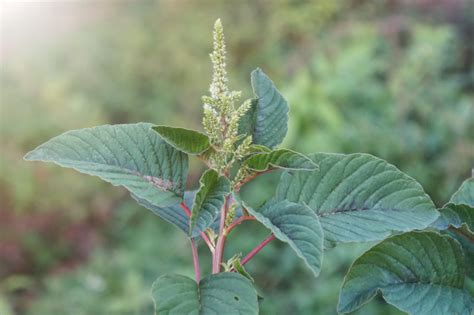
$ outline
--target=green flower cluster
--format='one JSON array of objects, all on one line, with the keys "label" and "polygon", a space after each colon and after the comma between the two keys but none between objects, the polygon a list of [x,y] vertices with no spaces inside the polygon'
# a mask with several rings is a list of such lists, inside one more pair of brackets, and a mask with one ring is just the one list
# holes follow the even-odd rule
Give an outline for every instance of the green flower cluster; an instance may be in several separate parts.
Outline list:
[{"label": "green flower cluster", "polygon": [[215,22],[213,34],[213,50],[210,56],[212,62],[213,70],[212,81],[210,85],[210,96],[203,96],[202,100],[204,104],[203,126],[210,139],[213,149],[209,157],[210,166],[214,168],[224,175],[228,176],[230,168],[235,162],[241,159],[248,153],[252,140],[252,136],[239,135],[239,122],[242,116],[248,111],[251,106],[251,99],[247,100],[237,108],[235,104],[241,97],[242,91],[229,91],[227,83],[228,81],[226,69],[226,50],[223,29],[220,19]]}]

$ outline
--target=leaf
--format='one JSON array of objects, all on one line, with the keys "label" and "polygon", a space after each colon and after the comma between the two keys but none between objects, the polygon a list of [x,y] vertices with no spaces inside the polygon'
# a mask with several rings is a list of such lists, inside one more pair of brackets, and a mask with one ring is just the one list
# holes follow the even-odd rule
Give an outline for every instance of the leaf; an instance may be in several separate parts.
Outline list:
[{"label": "leaf", "polygon": [[474,239],[474,208],[464,204],[447,204],[444,208],[440,210],[440,215],[439,219],[432,224],[437,228],[441,230],[445,230],[450,226],[460,229],[460,228],[466,232],[472,234],[472,238]]},{"label": "leaf", "polygon": [[467,292],[463,290],[465,265],[462,251],[460,245],[451,237],[432,232],[411,232],[389,238],[370,249],[354,262],[345,278],[340,295],[338,311],[345,313],[351,312],[370,300],[380,291],[387,302],[410,314],[419,315],[442,315],[451,314],[470,315],[474,305],[474,300]]},{"label": "leaf", "polygon": [[281,143],[286,135],[288,128],[288,116],[289,108],[287,102],[276,88],[273,83],[261,69],[258,68],[251,72],[251,83],[257,99],[252,101],[252,106],[241,119],[239,128],[241,134],[252,135],[254,144],[263,145],[272,149]]},{"label": "leaf", "polygon": [[209,139],[206,135],[196,131],[182,128],[171,127],[167,126],[156,126],[152,128],[165,140],[165,141],[178,150],[184,152],[188,154],[197,155],[202,153],[210,148],[210,143]]},{"label": "leaf", "polygon": [[216,314],[237,315],[254,315],[258,314],[258,310],[257,293],[249,280],[243,276],[237,273],[230,273],[224,272],[210,275],[201,280],[199,285],[193,280],[187,277],[179,275],[165,275],[158,278],[153,285],[152,294],[155,304],[155,313],[161,315],[181,314],[206,315]]},{"label": "leaf", "polygon": [[229,180],[223,176],[219,176],[215,170],[209,168],[202,176],[200,180],[200,187],[196,195],[193,206],[189,229],[192,237],[197,236],[214,222],[218,215],[224,203],[225,196],[231,192],[231,186]]},{"label": "leaf", "polygon": [[261,153],[255,154],[244,161],[244,165],[248,166],[252,170],[259,172],[267,171],[270,168],[278,168],[292,170],[297,170],[312,171],[317,170],[318,166],[311,159],[300,153],[296,152],[286,149],[277,149],[279,150],[272,151],[268,153]]},{"label": "leaf", "polygon": [[394,231],[406,232],[412,230],[425,228],[437,218],[438,213],[429,197],[425,194],[421,186],[413,179],[400,171],[395,167],[380,159],[367,154],[351,154],[347,155],[319,153],[309,156],[319,167],[319,172],[308,172],[284,173],[277,188],[276,198],[304,204],[310,207],[319,217],[328,246],[337,243],[372,241],[384,239]]},{"label": "leaf", "polygon": [[284,242],[288,243],[296,253],[306,264],[316,276],[319,274],[322,262],[323,252],[323,231],[320,223],[317,217],[312,210],[303,205],[290,202],[285,200],[281,201],[270,200],[266,203],[257,211],[247,206],[244,207],[260,222],[274,233],[275,237]]},{"label": "leaf", "polygon": [[[166,206],[157,206],[152,204],[147,201],[136,196],[131,194],[132,198],[136,200],[140,205],[150,210],[157,215],[166,221],[181,229],[184,233],[188,234],[189,230],[189,218],[181,207],[179,203],[174,204]],[[186,191],[184,194],[184,198],[185,204],[190,208],[192,204],[195,196],[195,191]]]},{"label": "leaf", "polygon": [[187,155],[174,149],[151,130],[151,124],[143,123],[136,124],[107,125],[91,128],[69,131],[48,141],[26,155],[25,159],[31,161],[42,161],[53,162],[61,166],[72,168],[80,172],[99,177],[116,186],[122,186],[138,197],[155,205],[167,205],[178,202],[182,199],[185,187],[188,165]]},{"label": "leaf", "polygon": [[453,195],[449,203],[458,204],[464,204],[469,205],[469,206],[474,208],[474,178],[471,178],[464,181],[459,189]]},{"label": "leaf", "polygon": [[240,259],[235,259],[232,263],[232,265],[238,273],[242,275],[248,279],[252,282],[254,282],[254,280],[252,276],[250,275],[242,264]]}]

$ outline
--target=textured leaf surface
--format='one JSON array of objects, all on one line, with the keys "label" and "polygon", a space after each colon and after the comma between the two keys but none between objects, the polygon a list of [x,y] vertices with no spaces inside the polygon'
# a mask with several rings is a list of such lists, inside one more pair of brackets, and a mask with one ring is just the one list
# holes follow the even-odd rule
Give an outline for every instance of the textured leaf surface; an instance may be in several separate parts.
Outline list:
[{"label": "textured leaf surface", "polygon": [[151,129],[152,125],[145,123],[137,124],[107,125],[91,128],[69,131],[48,141],[26,155],[25,160],[53,162],[61,166],[72,168],[80,172],[99,177],[116,186],[122,186],[138,197],[156,205],[165,205],[181,201],[184,192],[188,166],[188,160],[185,154],[178,151],[163,140]]},{"label": "textured leaf surface", "polygon": [[352,154],[348,155],[319,153],[309,156],[320,167],[318,172],[297,172],[293,174],[287,172],[283,174],[277,189],[276,198],[280,200],[287,200],[308,205],[319,216],[325,238],[329,243],[369,241],[380,240],[390,235],[391,231],[408,231],[416,229],[423,229],[433,222],[439,215],[431,200],[424,192],[421,186],[413,179],[386,162],[368,154]]},{"label": "textured leaf surface", "polygon": [[278,168],[292,170],[300,170],[313,171],[317,169],[318,167],[311,159],[300,153],[296,152],[286,149],[280,149],[267,153],[259,153],[252,156],[244,161],[244,165],[248,166],[252,170],[260,172],[268,170],[270,168]]},{"label": "textured leaf surface", "polygon": [[280,144],[286,135],[288,128],[288,114],[289,108],[287,102],[276,88],[273,83],[261,69],[258,68],[251,73],[251,83],[257,99],[252,102],[252,106],[242,118],[240,122],[240,132],[245,134],[252,135],[253,139],[253,143],[265,146],[269,148],[273,148]]},{"label": "textured leaf surface", "polygon": [[445,236],[432,232],[411,232],[392,237],[375,246],[358,258],[351,267],[344,281],[341,291],[338,310],[345,313],[355,310],[375,296],[378,290],[383,294],[385,300],[403,311],[416,315],[444,315],[449,314],[470,315],[473,308],[473,298],[463,289],[465,268],[463,255],[459,244],[449,236]]},{"label": "textured leaf surface", "polygon": [[457,204],[464,204],[469,205],[469,206],[474,208],[474,178],[470,178],[463,182],[463,183],[459,189],[453,195],[450,201],[450,203]]},{"label": "textured leaf surface", "polygon": [[182,128],[178,128],[166,126],[156,126],[152,128],[168,143],[174,147],[178,150],[190,154],[200,154],[209,149],[210,145],[209,139],[206,135],[196,131]]},{"label": "textured leaf surface", "polygon": [[320,223],[317,217],[313,211],[304,205],[285,201],[276,201],[270,200],[257,211],[250,208],[246,207],[249,212],[259,221],[273,232],[276,238],[289,244],[299,257],[303,260],[316,276],[319,274],[322,262],[323,252],[323,231]]},{"label": "textured leaf surface", "polygon": [[451,204],[447,204],[444,208],[440,210],[440,216],[434,224],[435,227],[441,230],[447,229],[450,225],[456,228],[462,228],[468,233],[472,234],[474,240],[474,208],[464,204],[457,204],[459,205]]},{"label": "textured leaf surface", "polygon": [[198,236],[201,231],[203,231],[215,221],[224,203],[225,196],[230,193],[231,186],[229,180],[223,176],[219,176],[215,170],[210,169],[203,174],[200,180],[200,187],[197,193],[194,201],[190,223],[190,233],[192,237]]},{"label": "textured leaf surface", "polygon": [[[188,234],[189,230],[189,218],[181,207],[179,203],[174,204],[166,206],[157,206],[152,204],[147,201],[136,196],[132,194],[132,198],[136,200],[140,205],[150,210],[157,215],[166,221],[174,225],[180,229],[185,233]],[[184,195],[184,200],[186,205],[191,209],[195,195],[195,191],[186,191]]]},{"label": "textured leaf surface", "polygon": [[155,310],[157,315],[179,315],[183,314],[204,315],[218,315],[222,314],[231,315],[254,315],[258,314],[258,308],[257,295],[256,291],[249,280],[243,276],[237,273],[221,273],[210,275],[200,281],[199,288],[195,281],[187,277],[179,275],[165,275],[158,278],[153,285],[152,294],[155,304]]}]

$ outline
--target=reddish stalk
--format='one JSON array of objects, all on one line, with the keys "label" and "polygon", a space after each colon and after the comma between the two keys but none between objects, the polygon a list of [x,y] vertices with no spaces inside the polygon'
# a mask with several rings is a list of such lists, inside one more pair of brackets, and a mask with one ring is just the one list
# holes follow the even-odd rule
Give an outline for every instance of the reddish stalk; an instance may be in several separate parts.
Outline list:
[{"label": "reddish stalk", "polygon": [[255,217],[251,216],[241,216],[235,221],[231,224],[230,224],[226,230],[226,235],[230,234],[230,233],[236,226],[245,221],[254,220],[256,220]]},{"label": "reddish stalk", "polygon": [[201,278],[200,265],[198,255],[197,247],[195,243],[194,239],[190,239],[191,243],[192,252],[193,262],[195,273],[196,282],[199,283]]},{"label": "reddish stalk", "polygon": [[[207,245],[212,254],[213,252],[214,254],[214,248],[211,242],[207,236],[204,232],[201,232],[200,235],[201,237]],[[191,217],[191,211],[184,202],[181,202],[180,205],[188,217]]]},{"label": "reddish stalk", "polygon": [[269,243],[276,238],[275,237],[273,234],[269,236],[264,240],[250,252],[241,260],[241,264],[244,265],[249,261],[261,250]]},{"label": "reddish stalk", "polygon": [[234,190],[237,192],[239,192],[241,187],[245,184],[249,182],[255,178],[259,176],[270,172],[274,170],[275,169],[270,169],[260,172],[256,172],[250,175],[245,178],[235,186]]},{"label": "reddish stalk", "polygon": [[227,214],[227,212],[229,204],[230,195],[228,195],[225,199],[224,205],[223,206],[221,210],[220,224],[219,231],[219,236],[217,241],[216,248],[213,259],[212,273],[214,274],[220,272],[221,263],[224,249],[225,240],[226,236],[224,232],[225,226],[225,222]]}]

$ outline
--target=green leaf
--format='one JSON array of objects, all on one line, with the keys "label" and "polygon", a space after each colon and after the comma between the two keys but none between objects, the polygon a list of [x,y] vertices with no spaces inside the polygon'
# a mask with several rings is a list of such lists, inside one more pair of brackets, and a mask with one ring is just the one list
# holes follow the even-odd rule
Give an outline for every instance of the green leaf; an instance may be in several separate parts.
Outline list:
[{"label": "green leaf", "polygon": [[156,205],[167,205],[178,202],[182,199],[185,187],[188,165],[187,155],[178,151],[161,139],[151,128],[152,124],[142,123],[136,124],[109,125],[70,131],[54,138],[41,145],[26,155],[25,159],[31,161],[42,161],[53,162],[61,166],[72,168],[80,172],[99,177],[116,186],[122,186],[138,197]]},{"label": "green leaf", "polygon": [[451,226],[456,228],[461,229],[467,233],[470,233],[474,240],[474,208],[464,204],[447,204],[444,208],[440,210],[440,216],[438,219],[433,225],[440,230],[444,230]]},{"label": "green leaf", "polygon": [[290,170],[297,170],[312,171],[317,170],[318,166],[311,159],[300,153],[296,152],[286,149],[277,149],[279,150],[272,151],[268,153],[261,153],[255,154],[244,161],[244,165],[255,171],[260,172],[266,171],[270,168],[278,168]]},{"label": "green leaf", "polygon": [[195,197],[190,224],[190,233],[192,237],[197,236],[214,222],[218,215],[224,203],[225,196],[229,194],[231,190],[231,184],[227,178],[218,174],[215,170],[209,168],[202,176],[200,180],[200,187]]},{"label": "green leaf", "polygon": [[329,244],[351,242],[372,241],[384,239],[394,231],[400,231],[404,232],[416,229],[424,229],[436,219],[439,215],[432,202],[415,180],[400,171],[395,167],[380,159],[367,154],[331,154],[322,153],[309,156],[319,167],[319,172],[306,172],[284,173],[277,188],[276,199],[281,200],[287,200],[308,205],[319,217],[326,240]]},{"label": "green leaf", "polygon": [[[181,207],[179,203],[174,204],[166,206],[158,206],[151,204],[151,203],[132,194],[131,193],[132,198],[136,200],[138,204],[150,210],[155,214],[163,219],[177,227],[185,233],[188,234],[189,230],[189,219],[187,215]],[[190,208],[192,205],[195,195],[195,191],[186,191],[184,194],[184,201],[186,205]]]},{"label": "green leaf", "polygon": [[369,250],[354,262],[345,278],[340,295],[338,311],[345,313],[351,312],[370,300],[380,291],[387,302],[410,314],[419,315],[443,315],[450,314],[469,315],[473,309],[474,300],[467,292],[463,290],[465,266],[463,254],[460,245],[451,237],[432,232],[411,232],[389,238]]},{"label": "green leaf", "polygon": [[165,141],[178,150],[184,152],[188,154],[197,155],[202,153],[210,148],[210,140],[206,135],[196,131],[182,128],[171,127],[167,126],[156,126],[152,128],[165,140]]},{"label": "green leaf", "polygon": [[251,72],[251,83],[257,99],[253,100],[251,108],[247,112],[241,119],[239,128],[241,134],[252,135],[253,143],[265,146],[272,149],[281,143],[286,135],[288,128],[288,114],[289,108],[287,102],[276,88],[273,83],[261,69],[258,68]]},{"label": "green leaf", "polygon": [[199,285],[193,280],[187,277],[179,275],[165,275],[158,278],[153,285],[152,294],[155,304],[155,312],[159,315],[183,314],[194,315],[214,315],[218,314],[235,315],[258,315],[258,310],[257,293],[249,280],[243,276],[237,273],[226,273],[212,274],[201,280]]},{"label": "green leaf", "polygon": [[275,237],[284,242],[288,243],[296,253],[306,264],[316,276],[319,274],[322,262],[323,254],[323,231],[320,223],[317,217],[312,210],[303,205],[290,202],[285,200],[281,201],[270,200],[266,203],[257,211],[253,210],[251,207],[245,206],[248,211],[260,222],[274,233]]},{"label": "green leaf", "polygon": [[251,281],[254,282],[254,280],[252,276],[250,275],[242,264],[240,259],[235,259],[232,263],[232,265],[238,273],[242,275]]},{"label": "green leaf", "polygon": [[460,188],[453,195],[449,203],[456,204],[464,204],[468,205],[473,208],[474,208],[474,178],[470,178],[463,182]]}]

